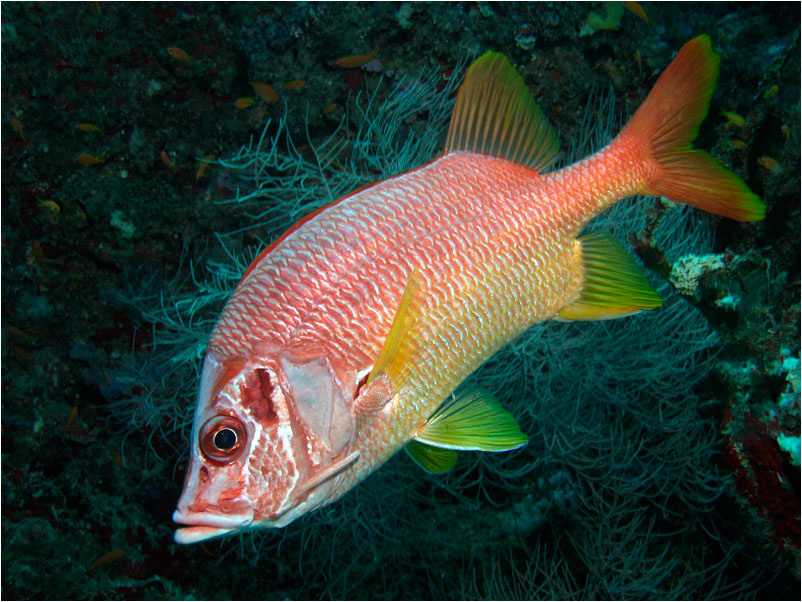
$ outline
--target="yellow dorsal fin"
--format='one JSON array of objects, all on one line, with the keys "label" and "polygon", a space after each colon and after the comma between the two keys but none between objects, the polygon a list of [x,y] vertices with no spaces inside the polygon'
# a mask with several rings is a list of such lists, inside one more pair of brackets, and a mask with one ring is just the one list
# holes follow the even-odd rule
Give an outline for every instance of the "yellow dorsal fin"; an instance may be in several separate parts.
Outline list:
[{"label": "yellow dorsal fin", "polygon": [[481,389],[467,389],[457,393],[444,403],[427,421],[422,429],[414,438],[417,442],[444,449],[489,451],[493,452],[513,450],[528,443],[528,438],[520,429],[515,419],[492,394]]},{"label": "yellow dorsal fin", "polygon": [[402,296],[391,327],[378,358],[371,371],[366,382],[366,386],[370,385],[376,377],[383,374],[387,376],[394,391],[398,391],[402,383],[408,360],[414,350],[415,344],[414,338],[409,335],[415,321],[417,312],[416,301],[419,297],[422,290],[422,278],[417,270],[413,268]]},{"label": "yellow dorsal fin", "polygon": [[489,51],[472,63],[458,92],[445,147],[444,155],[457,150],[484,154],[506,159],[542,172],[555,163],[559,156],[559,146],[556,136],[520,75],[503,54]]},{"label": "yellow dorsal fin", "polygon": [[428,445],[417,441],[413,439],[406,444],[405,449],[412,459],[422,468],[428,472],[435,474],[440,474],[448,471],[455,465],[457,458],[457,454],[454,450],[440,448]]},{"label": "yellow dorsal fin", "polygon": [[651,287],[639,267],[620,242],[608,234],[599,232],[588,234],[579,238],[582,261],[584,268],[584,280],[579,299],[559,312],[556,318],[567,320],[598,320],[622,317],[662,305],[662,299]]}]

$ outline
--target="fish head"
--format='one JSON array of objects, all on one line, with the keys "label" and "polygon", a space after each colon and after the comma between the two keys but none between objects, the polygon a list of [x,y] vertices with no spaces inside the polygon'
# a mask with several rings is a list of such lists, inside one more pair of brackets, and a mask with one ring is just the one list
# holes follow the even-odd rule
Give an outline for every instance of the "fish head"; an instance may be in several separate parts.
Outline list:
[{"label": "fish head", "polygon": [[353,451],[354,423],[345,387],[331,368],[331,363],[321,354],[286,352],[236,361],[223,361],[210,351],[205,359],[192,433],[191,456],[183,491],[173,516],[175,522],[185,526],[176,530],[175,539],[177,543],[191,543],[262,527],[282,527],[306,512],[327,502],[334,490],[335,477],[356,459],[358,453]]}]

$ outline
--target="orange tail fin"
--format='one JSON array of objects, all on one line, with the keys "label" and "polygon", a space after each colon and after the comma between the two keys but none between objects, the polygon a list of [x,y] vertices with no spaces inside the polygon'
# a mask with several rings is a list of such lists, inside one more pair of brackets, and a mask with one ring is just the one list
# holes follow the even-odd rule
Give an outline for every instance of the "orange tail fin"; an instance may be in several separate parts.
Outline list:
[{"label": "orange tail fin", "polygon": [[686,203],[703,210],[732,218],[739,221],[753,221],[762,219],[765,214],[765,206],[759,197],[752,192],[740,177],[722,167],[706,152],[693,149],[691,143],[697,135],[701,121],[705,118],[716,83],[720,58],[712,48],[709,36],[703,35],[688,42],[662,74],[647,98],[621,133],[621,137],[639,140],[646,146],[652,163],[647,184],[647,193]]}]

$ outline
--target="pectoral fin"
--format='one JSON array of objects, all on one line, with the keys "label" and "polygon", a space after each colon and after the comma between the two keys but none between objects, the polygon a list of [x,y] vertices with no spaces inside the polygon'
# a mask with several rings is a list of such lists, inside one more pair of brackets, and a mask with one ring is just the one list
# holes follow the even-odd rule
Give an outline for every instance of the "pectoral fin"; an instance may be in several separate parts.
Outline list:
[{"label": "pectoral fin", "polygon": [[488,392],[480,389],[469,389],[452,396],[429,418],[422,429],[414,438],[417,442],[440,448],[455,450],[473,450],[495,452],[513,450],[528,443],[528,437],[521,431],[515,418],[501,406],[500,402]]},{"label": "pectoral fin", "polygon": [[579,238],[581,257],[584,268],[584,280],[579,299],[572,304],[563,308],[557,315],[557,319],[570,320],[601,320],[622,317],[662,305],[662,299],[651,287],[638,266],[620,242],[605,233],[592,233]]},{"label": "pectoral fin", "polygon": [[381,374],[388,376],[395,390],[399,388],[407,365],[407,361],[414,349],[416,340],[411,335],[419,308],[420,294],[422,290],[422,280],[418,271],[413,269],[409,277],[390,330],[376,362],[367,380],[368,385]]},{"label": "pectoral fin", "polygon": [[417,342],[412,332],[419,309],[422,287],[422,282],[419,272],[413,270],[400,300],[393,322],[377,359],[367,378],[363,391],[359,395],[355,403],[358,411],[368,413],[381,410],[401,387],[406,376],[410,356],[414,352]]}]

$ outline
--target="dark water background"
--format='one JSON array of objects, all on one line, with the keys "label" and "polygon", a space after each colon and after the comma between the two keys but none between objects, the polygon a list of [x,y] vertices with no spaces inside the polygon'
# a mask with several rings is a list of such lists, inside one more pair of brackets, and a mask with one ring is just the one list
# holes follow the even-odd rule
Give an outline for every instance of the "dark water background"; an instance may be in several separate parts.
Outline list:
[{"label": "dark water background", "polygon": [[[625,9],[607,30],[587,29],[588,14],[616,9],[598,4],[544,3],[153,4],[4,2],[2,14],[2,598],[652,598],[799,598],[799,463],[777,445],[778,436],[799,437],[799,285],[800,11],[798,3],[642,3],[652,25]],[[188,268],[226,259],[214,235],[234,232],[253,220],[241,206],[220,204],[243,182],[217,164],[198,177],[200,156],[228,157],[287,112],[286,128],[297,142],[318,145],[333,131],[362,88],[439,67],[445,81],[461,59],[493,48],[509,55],[568,148],[579,136],[593,90],[614,88],[617,113],[631,115],[682,43],[707,32],[722,57],[719,85],[697,143],[744,178],[768,205],[767,220],[753,225],[714,219],[713,253],[722,254],[728,269],[709,276],[690,300],[721,339],[705,356],[705,374],[695,374],[686,428],[710,435],[703,460],[688,459],[688,475],[671,476],[681,483],[715,483],[708,495],[688,484],[683,495],[637,497],[638,467],[613,467],[608,474],[622,483],[621,500],[592,495],[578,468],[547,459],[531,475],[518,465],[469,460],[444,481],[422,475],[401,455],[333,508],[300,521],[281,532],[180,548],[173,543],[170,517],[181,489],[187,444],[183,425],[194,404],[192,376],[165,365],[172,356],[152,350],[170,328],[143,316],[129,301],[144,291],[168,290],[166,304],[201,294]],[[192,349],[211,327],[208,319],[190,325],[171,347]],[[337,68],[335,59],[379,49],[371,70]],[[260,243],[268,234],[251,229],[226,240],[237,251]],[[249,81],[267,82],[280,92],[274,105],[256,97]],[[630,448],[594,449],[594,471]],[[621,424],[625,447],[632,411],[612,408],[609,424]],[[142,402],[153,389],[172,402],[173,415]],[[632,238],[640,258],[660,276],[661,260]],[[647,469],[657,473],[677,447],[655,450]],[[426,132],[424,108],[405,122],[410,132]],[[743,301],[732,311],[714,303],[732,292]],[[589,363],[605,363],[590,343],[581,349]],[[122,556],[94,568],[93,562],[118,549]],[[737,112],[746,122],[732,125],[721,111]],[[234,102],[254,96],[254,106],[237,111]],[[660,371],[642,374],[637,382],[660,381]],[[281,87],[302,78],[303,89]]]}]

